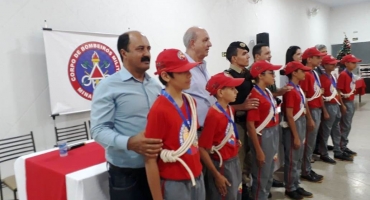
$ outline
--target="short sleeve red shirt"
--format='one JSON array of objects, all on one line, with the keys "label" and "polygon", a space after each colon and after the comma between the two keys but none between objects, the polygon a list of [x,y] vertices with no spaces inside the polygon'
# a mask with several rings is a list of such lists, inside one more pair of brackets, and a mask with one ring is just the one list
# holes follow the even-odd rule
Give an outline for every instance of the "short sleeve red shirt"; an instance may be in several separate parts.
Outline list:
[{"label": "short sleeve red shirt", "polygon": [[[188,135],[184,134],[182,130],[186,127],[183,121],[175,107],[164,95],[160,95],[154,103],[149,112],[145,134],[146,138],[155,138],[162,139],[163,143],[163,149],[171,150],[175,150],[179,149],[181,144],[187,139]],[[179,162],[169,163],[165,163],[158,157],[158,167],[161,178],[172,180],[191,180],[190,176],[183,165]],[[201,175],[202,167],[200,160],[200,155],[198,147],[198,141],[196,140],[186,153],[179,157],[189,166],[195,178]],[[184,116],[188,119],[185,103],[180,108]]]},{"label": "short sleeve red shirt", "polygon": [[[324,89],[324,94],[322,94],[326,97],[330,97],[332,95],[332,91],[333,89],[336,90],[335,86],[332,84],[332,80],[333,81],[335,85],[334,78],[332,75],[327,76],[329,75],[325,74],[321,74],[320,77],[321,84],[323,89]],[[337,101],[334,99],[340,100],[339,97],[338,93],[335,98],[328,102],[331,103],[337,104]]]},{"label": "short sleeve red shirt", "polygon": [[[212,146],[216,146],[220,144],[224,138],[228,133],[230,126],[234,126],[228,121],[228,118],[222,113],[217,110],[213,107],[211,107],[208,112],[205,121],[204,125],[199,141],[199,146],[210,150]],[[239,147],[238,142],[234,134],[228,141],[223,148],[222,147],[219,151],[224,161],[234,157],[238,155],[238,151]],[[216,160],[220,160],[218,155],[215,153],[211,155],[212,159]],[[229,110],[228,113],[230,115]]]},{"label": "short sleeve red shirt", "polygon": [[[352,91],[351,86],[351,82],[353,81],[353,74],[350,72],[348,72],[345,70],[341,72],[338,78],[337,89],[341,91],[342,93],[347,94],[351,92]],[[350,97],[346,98],[343,97],[344,100],[354,100],[355,96],[353,93]],[[355,84],[353,84],[352,83],[353,87],[355,87]],[[351,76],[352,74],[352,78]]]},{"label": "short sleeve red shirt", "polygon": [[[310,71],[309,72],[305,72],[305,80],[300,81],[300,85],[302,90],[306,93],[306,98],[310,98],[315,94],[314,85],[316,80],[315,79],[314,72]],[[311,108],[321,108],[322,106],[321,99],[319,99],[322,98],[321,96],[311,101],[308,101],[308,106]]]},{"label": "short sleeve red shirt", "polygon": [[[253,88],[250,94],[249,98],[255,98],[259,99],[259,105],[257,109],[248,110],[247,121],[254,121],[255,123],[255,127],[258,127],[265,119],[268,115],[270,111],[271,105],[270,101],[268,100],[254,88]],[[276,120],[272,120],[267,124],[266,128],[272,127],[279,124],[279,117],[276,107],[275,109],[276,113],[274,119]]]},{"label": "short sleeve red shirt", "polygon": [[[293,108],[293,116],[297,114],[299,111],[301,107],[302,98],[300,92],[295,88],[287,92],[283,95],[282,112],[286,113],[286,108]],[[295,86],[291,83],[287,84],[294,87]]]}]

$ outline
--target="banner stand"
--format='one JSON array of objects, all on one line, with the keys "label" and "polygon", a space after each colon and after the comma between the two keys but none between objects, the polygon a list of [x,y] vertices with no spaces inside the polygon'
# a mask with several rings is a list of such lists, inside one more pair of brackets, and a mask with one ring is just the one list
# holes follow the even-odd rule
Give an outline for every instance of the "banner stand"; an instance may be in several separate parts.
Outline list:
[{"label": "banner stand", "polygon": [[91,102],[93,92],[101,80],[115,73],[121,69],[121,62],[119,54],[116,48],[118,34],[101,33],[93,32],[86,32],[63,30],[57,30],[48,27],[45,19],[45,26],[41,28],[43,32],[49,89],[51,112],[49,116],[53,119],[55,127],[57,116],[91,111]]}]

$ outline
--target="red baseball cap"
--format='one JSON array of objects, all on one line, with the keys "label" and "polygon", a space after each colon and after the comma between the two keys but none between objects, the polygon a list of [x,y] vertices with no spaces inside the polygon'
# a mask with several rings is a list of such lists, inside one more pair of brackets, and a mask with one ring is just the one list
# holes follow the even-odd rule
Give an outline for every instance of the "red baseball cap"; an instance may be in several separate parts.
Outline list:
[{"label": "red baseball cap", "polygon": [[324,53],[321,53],[318,49],[317,51],[316,47],[312,47],[307,49],[306,49],[302,55],[302,59],[306,59],[314,56],[324,56],[328,54]]},{"label": "red baseball cap", "polygon": [[331,64],[331,65],[333,64],[335,65],[340,61],[338,60],[332,56],[331,55],[327,55],[323,57],[322,60],[322,65]]},{"label": "red baseball cap", "polygon": [[278,70],[283,66],[281,65],[274,65],[269,62],[265,60],[261,60],[263,61],[258,61],[254,63],[253,64],[251,67],[250,72],[253,78],[257,77],[260,74],[268,70]]},{"label": "red baseball cap", "polygon": [[343,64],[347,62],[354,62],[352,63],[362,62],[362,60],[357,58],[353,55],[351,54],[349,54],[345,56],[341,59],[340,63],[341,62]]},{"label": "red baseball cap", "polygon": [[159,74],[164,71],[165,72],[186,72],[198,65],[200,64],[199,62],[191,63],[189,62],[184,53],[177,49],[164,49],[157,57],[156,63],[156,67],[157,71],[155,73],[156,75]]},{"label": "red baseball cap", "polygon": [[230,75],[226,73],[222,72],[211,77],[209,81],[207,82],[206,89],[210,94],[211,95],[215,95],[219,89],[221,89],[225,87],[235,87],[241,85],[245,79],[243,78],[234,78]]},{"label": "red baseball cap", "polygon": [[292,72],[297,70],[300,69],[304,71],[308,71],[313,70],[309,67],[304,66],[301,62],[297,61],[292,61],[288,63],[285,68],[285,75],[291,74]]}]

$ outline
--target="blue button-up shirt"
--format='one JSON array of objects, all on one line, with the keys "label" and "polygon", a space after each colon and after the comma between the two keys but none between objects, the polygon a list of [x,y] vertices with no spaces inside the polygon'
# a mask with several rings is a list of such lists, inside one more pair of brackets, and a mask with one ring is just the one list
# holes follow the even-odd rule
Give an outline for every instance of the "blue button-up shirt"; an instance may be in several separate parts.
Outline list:
[{"label": "blue button-up shirt", "polygon": [[[199,65],[190,70],[191,74],[192,74],[191,83],[190,89],[186,90],[185,92],[189,94],[196,100],[197,106],[197,112],[199,124],[201,126],[203,126],[207,113],[209,109],[216,101],[214,97],[210,95],[208,91],[206,91],[206,85],[209,79],[209,75],[206,66],[206,62],[204,61]],[[193,63],[195,62],[189,55],[185,54],[188,60],[188,61]]]},{"label": "blue button-up shirt", "polygon": [[127,149],[128,139],[145,130],[147,122],[147,115],[150,108],[160,93],[162,87],[152,78],[146,73],[143,83],[137,80],[123,67],[120,71],[102,80],[98,85],[94,92],[92,101],[91,114],[91,132],[94,139],[106,149],[106,157],[107,161],[116,166],[130,168],[139,168],[144,167],[144,160],[143,156]]}]

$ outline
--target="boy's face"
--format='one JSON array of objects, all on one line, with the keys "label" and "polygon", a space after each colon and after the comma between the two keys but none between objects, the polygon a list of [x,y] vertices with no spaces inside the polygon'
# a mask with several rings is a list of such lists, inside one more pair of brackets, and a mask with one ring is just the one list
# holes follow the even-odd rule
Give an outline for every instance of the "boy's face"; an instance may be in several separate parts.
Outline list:
[{"label": "boy's face", "polygon": [[320,65],[322,60],[322,57],[318,56],[314,56],[310,58],[309,57],[307,61],[313,65],[314,67],[315,65],[315,67]]},{"label": "boy's face", "polygon": [[357,63],[351,62],[346,62],[345,65],[347,69],[351,71],[355,69],[357,65]]},{"label": "boy's face", "polygon": [[324,68],[329,71],[331,72],[334,71],[336,66],[333,64],[328,64],[324,65]]},{"label": "boy's face", "polygon": [[294,76],[300,81],[305,80],[305,72],[303,70],[299,69],[298,70],[293,72],[293,76]]},{"label": "boy's face", "polygon": [[168,84],[170,84],[174,87],[180,90],[185,90],[190,88],[191,80],[192,75],[191,75],[190,71],[185,72],[173,73],[173,78],[170,78],[169,82],[168,80]]},{"label": "boy's face", "polygon": [[236,99],[238,91],[237,90],[235,87],[225,87],[222,89],[218,90],[218,97],[224,99],[226,102],[231,103],[229,102],[234,102]]},{"label": "boy's face", "polygon": [[261,74],[259,78],[261,82],[262,81],[265,82],[267,86],[273,85],[275,82],[275,75],[274,71],[268,70],[266,71],[262,74]]}]

